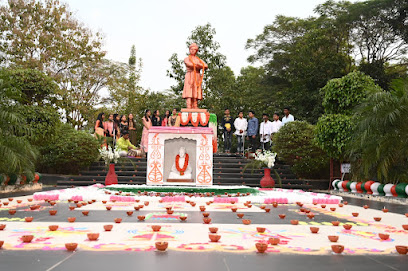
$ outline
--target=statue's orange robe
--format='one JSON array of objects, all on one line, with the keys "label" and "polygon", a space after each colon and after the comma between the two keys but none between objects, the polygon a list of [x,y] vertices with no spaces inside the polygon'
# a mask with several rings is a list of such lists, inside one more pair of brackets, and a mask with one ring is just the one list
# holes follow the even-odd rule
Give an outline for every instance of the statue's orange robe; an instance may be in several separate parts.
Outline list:
[{"label": "statue's orange robe", "polygon": [[[200,84],[201,80],[201,74],[200,72],[202,68],[200,63],[197,58],[194,58],[194,61],[197,61],[196,66],[196,81],[194,78],[194,74],[193,65],[190,60],[188,56],[184,60],[187,70],[185,77],[184,86],[182,97],[183,98],[190,98],[195,99],[202,100],[203,98],[202,88]],[[209,67],[205,63],[205,69]],[[196,88],[196,83],[200,85]]]}]

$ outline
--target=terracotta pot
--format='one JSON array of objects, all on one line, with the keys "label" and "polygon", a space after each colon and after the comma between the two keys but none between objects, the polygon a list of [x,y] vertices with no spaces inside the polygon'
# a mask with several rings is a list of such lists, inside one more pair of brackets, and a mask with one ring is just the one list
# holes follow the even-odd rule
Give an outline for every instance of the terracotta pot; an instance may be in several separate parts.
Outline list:
[{"label": "terracotta pot", "polygon": [[299,212],[305,212],[306,209],[302,207],[303,208],[298,209],[301,211]]},{"label": "terracotta pot", "polygon": [[157,250],[161,251],[165,251],[168,247],[168,242],[156,242],[155,245]]},{"label": "terracotta pot", "polygon": [[32,202],[34,200],[31,198],[26,199],[29,201],[27,202]]},{"label": "terracotta pot", "polygon": [[144,215],[140,215],[139,217],[138,215],[138,220],[140,221],[144,221],[145,220],[145,216]]},{"label": "terracotta pot", "polygon": [[262,205],[258,208],[265,209],[267,207],[264,205]]},{"label": "terracotta pot", "polygon": [[187,217],[188,216],[181,216],[178,218],[182,221],[186,221]]},{"label": "terracotta pot", "polygon": [[307,214],[311,212],[311,210],[307,209],[305,211],[306,215]]},{"label": "terracotta pot", "polygon": [[207,217],[205,217],[204,219],[203,217],[203,222],[206,224],[210,224],[211,222],[211,218]]},{"label": "terracotta pot", "polygon": [[9,202],[13,201],[13,198],[9,198],[9,200],[8,198]]},{"label": "terracotta pot", "polygon": [[[17,203],[20,203],[18,204],[22,203],[22,200],[17,200]],[[54,204],[55,204],[55,203],[54,202]]]},{"label": "terracotta pot", "polygon": [[69,206],[69,208],[71,211],[75,209],[75,206]]},{"label": "terracotta pot", "polygon": [[222,235],[213,234],[209,234],[210,241],[213,242],[218,242],[220,240],[221,236]]},{"label": "terracotta pot", "polygon": [[264,253],[267,249],[268,248],[268,244],[266,243],[256,243],[255,246],[256,244],[256,248],[258,252],[259,253]]},{"label": "terracotta pot", "polygon": [[380,239],[384,240],[388,240],[389,238],[389,234],[378,233],[380,234],[378,234],[380,238]]},{"label": "terracotta pot", "polygon": [[140,209],[140,207],[136,206],[134,206],[134,210],[137,211],[141,210]]},{"label": "terracotta pot", "polygon": [[322,208],[326,208],[326,205],[322,204],[321,207]]},{"label": "terracotta pot", "polygon": [[310,227],[311,232],[314,234],[318,233],[319,229],[318,227]]},{"label": "terracotta pot", "polygon": [[247,207],[250,208],[253,206],[251,204],[247,204]]},{"label": "terracotta pot", "polygon": [[218,232],[218,228],[216,227],[209,227],[209,231],[214,234]]},{"label": "terracotta pot", "polygon": [[89,215],[89,211],[82,211],[82,213],[84,216],[88,216]]},{"label": "terracotta pot", "polygon": [[383,212],[386,213],[390,210],[387,209],[386,208],[382,209]]},{"label": "terracotta pot", "polygon": [[233,212],[235,212],[239,209],[236,207],[232,207],[231,210]]},{"label": "terracotta pot", "polygon": [[52,216],[56,215],[57,214],[57,210],[49,210],[49,214]]},{"label": "terracotta pot", "polygon": [[408,217],[408,213],[405,213],[405,216]]},{"label": "terracotta pot", "polygon": [[68,217],[68,222],[73,223],[76,221],[76,217]]},{"label": "terracotta pot", "polygon": [[408,224],[404,224],[406,225],[402,225],[402,226],[404,230],[408,230]]},{"label": "terracotta pot", "polygon": [[310,214],[307,214],[307,217],[310,219],[312,219],[316,216],[312,213],[308,213]]},{"label": "terracotta pot", "polygon": [[338,221],[333,221],[331,222],[333,226],[339,226],[340,222]]},{"label": "terracotta pot", "polygon": [[113,227],[113,225],[105,225],[103,226],[105,231],[111,231]]},{"label": "terracotta pot", "polygon": [[110,211],[112,208],[112,206],[106,206],[106,210]]},{"label": "terracotta pot", "polygon": [[8,206],[9,202],[3,202],[4,206]]},{"label": "terracotta pot", "polygon": [[280,219],[283,219],[287,216],[285,214],[279,214]]},{"label": "terracotta pot", "polygon": [[404,246],[399,245],[395,246],[397,252],[402,255],[406,255],[408,252],[408,246]]},{"label": "terracotta pot", "polygon": [[275,202],[271,205],[275,208],[277,208],[278,207],[278,203]]},{"label": "terracotta pot", "polygon": [[203,217],[209,217],[210,213],[206,212],[202,213]]},{"label": "terracotta pot", "polygon": [[270,208],[266,208],[264,209],[266,213],[269,213],[271,209]]},{"label": "terracotta pot", "polygon": [[172,210],[167,210],[167,214],[171,214],[170,215],[174,213],[174,211]]},{"label": "terracotta pot", "polygon": [[381,221],[382,218],[380,217],[374,217],[373,219],[378,222]]},{"label": "terracotta pot", "polygon": [[102,200],[102,203],[105,204],[108,202],[106,200]]},{"label": "terracotta pot", "polygon": [[270,238],[268,239],[270,240],[268,240],[271,245],[278,245],[280,241],[280,238],[274,237]]},{"label": "terracotta pot", "polygon": [[343,207],[345,205],[341,203],[337,205],[340,207]]},{"label": "terracotta pot", "polygon": [[271,176],[271,168],[264,168],[264,175],[261,180],[260,183],[261,187],[273,187],[275,186],[275,182],[273,178]]},{"label": "terracotta pot", "polygon": [[77,243],[66,243],[65,246],[68,251],[75,251],[78,245]]},{"label": "terracotta pot", "polygon": [[207,202],[205,203],[209,206],[211,203],[212,202]]},{"label": "terracotta pot", "polygon": [[343,252],[344,250],[344,246],[342,245],[332,245],[331,247],[333,252],[337,254],[339,254]]},{"label": "terracotta pot", "polygon": [[115,217],[114,222],[119,224],[120,223],[122,222],[122,218],[116,218]]},{"label": "terracotta pot", "polygon": [[78,203],[79,204],[76,204],[77,209],[78,208],[82,207],[82,204]]},{"label": "terracotta pot", "polygon": [[87,235],[89,240],[91,241],[95,241],[98,240],[99,236],[99,233],[88,233]]},{"label": "terracotta pot", "polygon": [[152,225],[151,227],[154,232],[156,232],[160,231],[161,227],[160,225]]},{"label": "terracotta pot", "polygon": [[32,222],[33,221],[33,217],[25,217],[25,221],[28,222]]},{"label": "terracotta pot", "polygon": [[203,212],[207,209],[206,208],[205,206],[201,206],[199,207],[201,212]]},{"label": "terracotta pot", "polygon": [[297,220],[292,220],[290,221],[292,225],[298,225],[299,221]]},{"label": "terracotta pot", "polygon": [[126,212],[128,216],[132,216],[133,215],[133,211],[128,211]]},{"label": "terracotta pot", "polygon": [[243,213],[237,213],[237,217],[241,219],[245,216],[244,215]]},{"label": "terracotta pot", "polygon": [[358,217],[359,213],[352,213],[353,217]]},{"label": "terracotta pot", "polygon": [[23,235],[21,238],[21,240],[25,243],[29,243],[33,240],[34,236],[32,235]]},{"label": "terracotta pot", "polygon": [[368,209],[370,207],[368,205],[364,205],[363,207],[364,209]]},{"label": "terracotta pot", "polygon": [[267,228],[262,227],[258,227],[256,228],[258,233],[264,233],[266,229]]},{"label": "terracotta pot", "polygon": [[352,226],[351,224],[345,224],[343,225],[344,229],[349,230],[353,227]]},{"label": "terracotta pot", "polygon": [[329,235],[328,238],[331,242],[337,242],[339,238],[339,236],[335,236]]},{"label": "terracotta pot", "polygon": [[195,208],[196,204],[195,202],[191,202],[190,204],[193,208],[194,206]]},{"label": "terracotta pot", "polygon": [[0,224],[0,230],[4,230],[6,228],[6,224]]},{"label": "terracotta pot", "polygon": [[49,225],[49,230],[51,231],[55,231],[60,227],[57,225]]},{"label": "terracotta pot", "polygon": [[10,215],[14,215],[16,212],[16,210],[8,210],[8,212]]},{"label": "terracotta pot", "polygon": [[335,211],[337,209],[333,207],[330,208],[331,211]]},{"label": "terracotta pot", "polygon": [[139,208],[142,209],[144,208],[144,205],[139,205]]},{"label": "terracotta pot", "polygon": [[115,165],[114,163],[110,163],[109,168],[109,170],[105,178],[105,186],[111,185],[114,184],[118,184],[118,181],[117,176],[115,172]]},{"label": "terracotta pot", "polygon": [[249,219],[242,219],[243,224],[246,225],[250,225],[251,224],[251,220]]}]

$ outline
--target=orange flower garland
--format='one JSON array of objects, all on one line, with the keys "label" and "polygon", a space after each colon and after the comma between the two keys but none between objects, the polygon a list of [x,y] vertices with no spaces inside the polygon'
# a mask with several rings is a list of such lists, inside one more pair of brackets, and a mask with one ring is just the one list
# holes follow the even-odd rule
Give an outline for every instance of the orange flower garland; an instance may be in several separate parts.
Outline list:
[{"label": "orange flower garland", "polygon": [[176,168],[180,173],[181,176],[183,176],[185,171],[187,168],[189,161],[189,156],[186,152],[185,157],[185,159],[184,164],[182,168],[180,168],[179,163],[180,155],[177,155],[175,161]]}]

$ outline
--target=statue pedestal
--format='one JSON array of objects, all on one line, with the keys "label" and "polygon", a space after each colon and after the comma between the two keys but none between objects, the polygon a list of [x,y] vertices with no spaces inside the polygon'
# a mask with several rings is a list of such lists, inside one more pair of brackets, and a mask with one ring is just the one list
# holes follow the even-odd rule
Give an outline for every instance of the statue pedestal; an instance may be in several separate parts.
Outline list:
[{"label": "statue pedestal", "polygon": [[[148,144],[148,149],[147,170],[146,183],[149,185],[186,185],[209,186],[213,184],[213,129],[206,127],[152,127],[149,129]],[[176,157],[181,147],[185,147],[185,151],[189,156],[189,165],[192,170],[192,179],[174,178],[169,178]]]}]

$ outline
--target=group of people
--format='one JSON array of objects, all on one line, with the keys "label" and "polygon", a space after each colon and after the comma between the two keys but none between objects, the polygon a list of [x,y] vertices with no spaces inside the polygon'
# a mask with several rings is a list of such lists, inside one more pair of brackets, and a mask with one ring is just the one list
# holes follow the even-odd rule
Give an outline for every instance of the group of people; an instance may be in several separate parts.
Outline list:
[{"label": "group of people", "polygon": [[[230,110],[226,108],[222,121],[224,144],[224,151],[229,154],[231,150],[232,135],[236,135],[238,143],[237,152],[244,155],[245,139],[247,139],[249,143],[249,147],[250,151],[255,152],[258,148],[259,144],[257,139],[259,134],[259,140],[262,150],[268,150],[271,148],[272,138],[273,134],[277,133],[282,126],[289,122],[294,121],[294,117],[290,114],[290,110],[287,106],[283,111],[284,115],[281,121],[279,113],[273,113],[273,121],[269,121],[269,115],[266,113],[262,114],[262,121],[260,124],[253,111],[249,111],[248,115],[249,121],[244,116],[244,112],[240,111],[234,121],[232,117],[231,118]],[[235,127],[235,133],[233,130]]]}]

